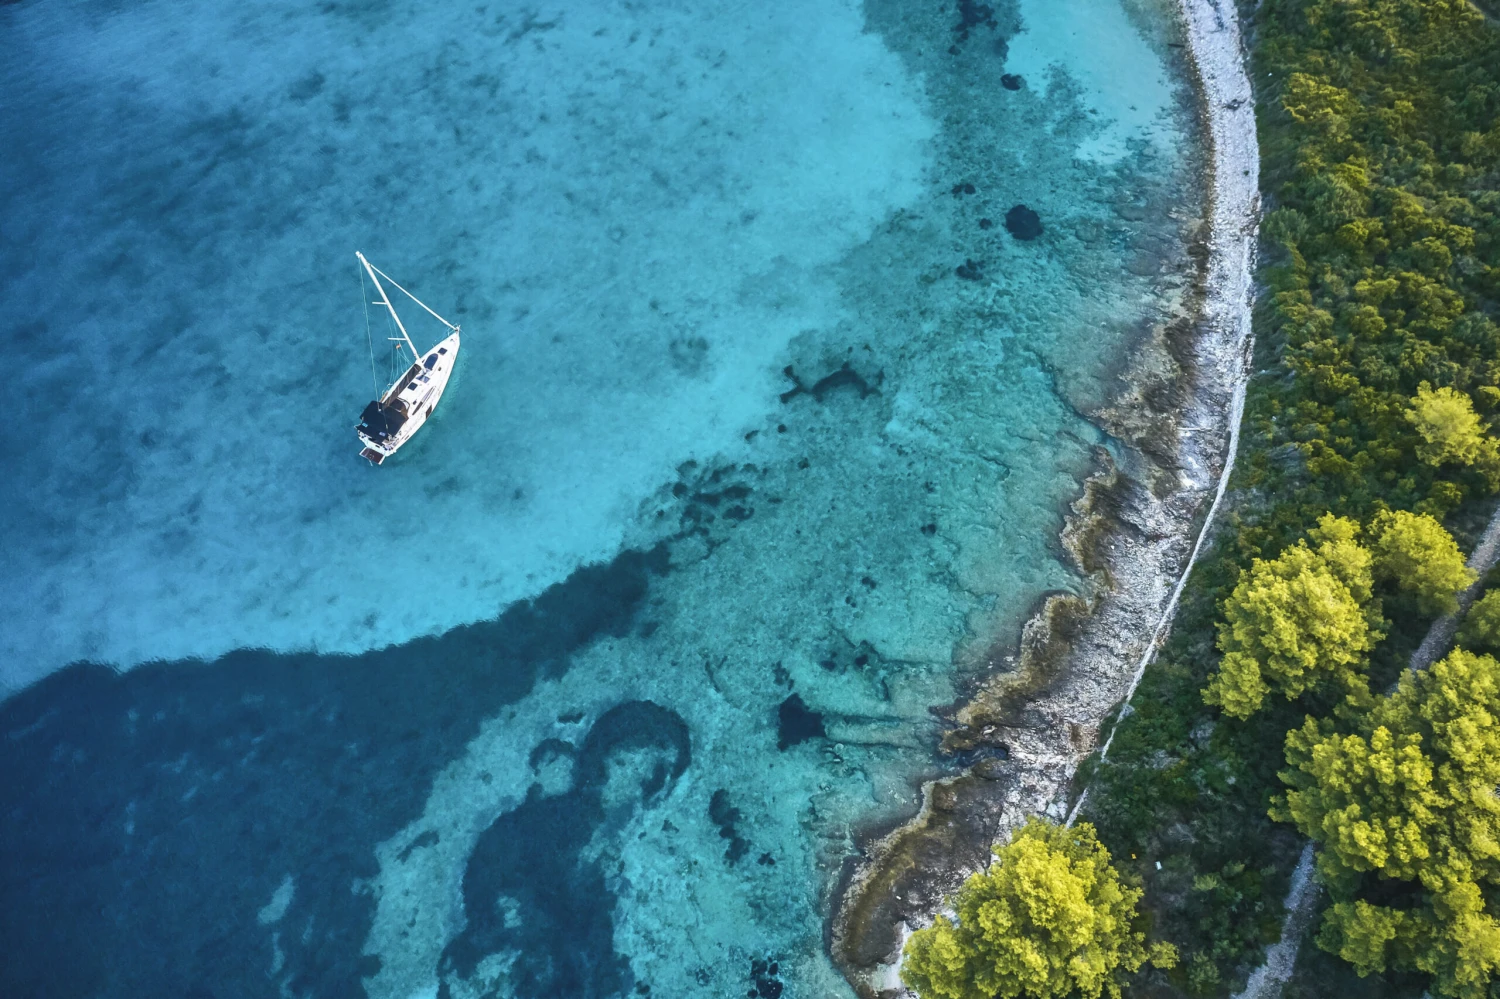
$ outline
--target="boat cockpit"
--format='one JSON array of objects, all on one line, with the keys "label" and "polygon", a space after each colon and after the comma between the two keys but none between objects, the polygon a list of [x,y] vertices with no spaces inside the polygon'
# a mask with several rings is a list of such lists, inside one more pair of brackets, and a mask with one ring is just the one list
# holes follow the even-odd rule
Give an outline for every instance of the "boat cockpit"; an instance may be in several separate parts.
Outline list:
[{"label": "boat cockpit", "polygon": [[383,405],[376,399],[370,402],[363,412],[357,429],[360,434],[373,444],[386,445],[397,435],[407,419],[407,414],[390,405]]}]

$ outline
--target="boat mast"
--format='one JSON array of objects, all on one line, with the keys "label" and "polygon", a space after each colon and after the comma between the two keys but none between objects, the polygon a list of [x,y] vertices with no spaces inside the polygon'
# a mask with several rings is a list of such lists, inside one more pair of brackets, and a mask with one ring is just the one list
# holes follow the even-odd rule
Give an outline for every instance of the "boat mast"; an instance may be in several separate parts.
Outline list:
[{"label": "boat mast", "polygon": [[376,271],[360,251],[356,251],[356,255],[369,274],[381,296],[381,300],[378,304],[384,304],[395,322],[402,335],[401,339],[406,343],[416,361],[420,362],[421,356],[417,351],[382,285],[376,275]]}]

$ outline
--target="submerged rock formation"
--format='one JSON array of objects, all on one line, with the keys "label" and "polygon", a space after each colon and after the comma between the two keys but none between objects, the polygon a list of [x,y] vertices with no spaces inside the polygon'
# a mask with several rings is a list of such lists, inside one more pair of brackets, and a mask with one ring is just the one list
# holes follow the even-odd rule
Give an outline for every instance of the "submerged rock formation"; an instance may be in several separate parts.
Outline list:
[{"label": "submerged rock formation", "polygon": [[1039,216],[1035,211],[1023,204],[1017,204],[1008,211],[1005,218],[1005,227],[1010,234],[1020,240],[1027,241],[1037,238],[1044,231]]}]

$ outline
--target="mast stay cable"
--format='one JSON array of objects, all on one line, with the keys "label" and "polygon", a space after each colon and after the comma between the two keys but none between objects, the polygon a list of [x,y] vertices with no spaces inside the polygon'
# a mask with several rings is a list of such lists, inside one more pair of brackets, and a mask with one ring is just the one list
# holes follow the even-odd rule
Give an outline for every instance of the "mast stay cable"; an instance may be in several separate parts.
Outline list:
[{"label": "mast stay cable", "polygon": [[413,294],[376,267],[366,261],[366,265],[377,274],[384,278],[449,329],[455,332],[459,331],[459,326],[450,323],[420,300]]}]

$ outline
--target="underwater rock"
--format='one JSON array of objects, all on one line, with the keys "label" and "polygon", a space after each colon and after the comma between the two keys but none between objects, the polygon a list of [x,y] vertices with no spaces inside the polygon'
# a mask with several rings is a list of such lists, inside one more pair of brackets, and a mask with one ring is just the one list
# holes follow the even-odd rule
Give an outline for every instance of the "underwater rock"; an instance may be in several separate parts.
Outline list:
[{"label": "underwater rock", "polygon": [[959,750],[952,754],[954,764],[963,769],[968,769],[985,760],[992,760],[1006,761],[1010,759],[1011,754],[1009,745],[1002,742],[990,742]]},{"label": "underwater rock", "polygon": [[1015,74],[1003,74],[1001,78],[1001,83],[1004,88],[1011,91],[1017,91],[1021,89],[1024,83],[1023,77]]},{"label": "underwater rock", "polygon": [[974,775],[985,780],[997,781],[1005,779],[1011,773],[1006,767],[1004,758],[995,757],[982,760],[975,764],[971,770]]},{"label": "underwater rock", "polygon": [[1023,204],[1018,204],[1010,209],[1007,213],[1005,221],[1006,229],[1016,238],[1022,240],[1033,240],[1043,232],[1043,228],[1037,213]]},{"label": "underwater rock", "polygon": [[779,963],[774,960],[753,959],[751,963],[751,981],[753,988],[747,992],[747,999],[779,999],[783,992],[784,984],[779,979]]},{"label": "underwater rock", "polygon": [[987,4],[979,3],[974,0],[959,0],[957,5],[960,19],[954,30],[958,35],[960,41],[966,41],[972,29],[982,25],[987,26],[993,29],[997,26],[993,8]]},{"label": "underwater rock", "polygon": [[991,228],[993,224],[992,220],[988,218],[981,218],[978,223],[980,229],[986,230]]},{"label": "underwater rock", "polygon": [[288,96],[297,103],[304,103],[321,93],[327,80],[322,73],[315,71],[293,84],[288,92]]},{"label": "underwater rock", "polygon": [[778,748],[782,750],[810,739],[826,736],[821,713],[809,709],[798,694],[792,694],[781,703],[778,710]]},{"label": "underwater rock", "polygon": [[708,366],[709,341],[701,336],[675,338],[669,345],[669,354],[673,368],[680,374],[686,377],[696,377],[704,373]]},{"label": "underwater rock", "polygon": [[717,491],[711,491],[701,490],[693,494],[692,499],[696,502],[704,503],[710,506],[716,507],[724,500],[736,501],[745,499],[752,493],[752,488],[743,484],[734,484]]},{"label": "underwater rock", "polygon": [[966,259],[964,264],[958,266],[955,270],[956,275],[962,279],[972,281],[979,281],[983,279],[982,264],[971,259]]},{"label": "underwater rock", "polygon": [[719,828],[720,836],[728,841],[725,854],[725,858],[728,863],[733,864],[743,857],[748,850],[750,844],[737,834],[737,824],[743,817],[742,813],[730,804],[727,790],[721,788],[715,791],[710,800],[709,811],[710,820]]},{"label": "underwater rock", "polygon": [[[681,569],[700,561],[726,540],[724,530],[734,528],[755,516],[756,507],[749,501],[756,488],[745,482],[744,478],[764,476],[764,472],[753,464],[728,464],[708,470],[700,469],[696,462],[689,462],[679,469],[680,479],[669,488],[670,498],[660,493],[655,518],[663,522],[675,508],[680,531],[673,540],[670,564]],[[768,502],[779,503],[781,499],[772,497]]]},{"label": "underwater rock", "polygon": [[871,381],[866,379],[845,362],[835,371],[823,377],[810,386],[805,385],[796,373],[792,365],[785,366],[783,373],[794,382],[794,388],[780,394],[780,401],[785,403],[802,394],[811,394],[817,401],[822,401],[825,395],[835,389],[847,385],[856,388],[862,398],[879,392],[879,385],[883,379],[883,371],[876,373]]},{"label": "underwater rock", "polygon": [[976,193],[976,188],[972,183],[966,182],[962,182],[952,186],[951,193],[955,196],[970,195]]}]

